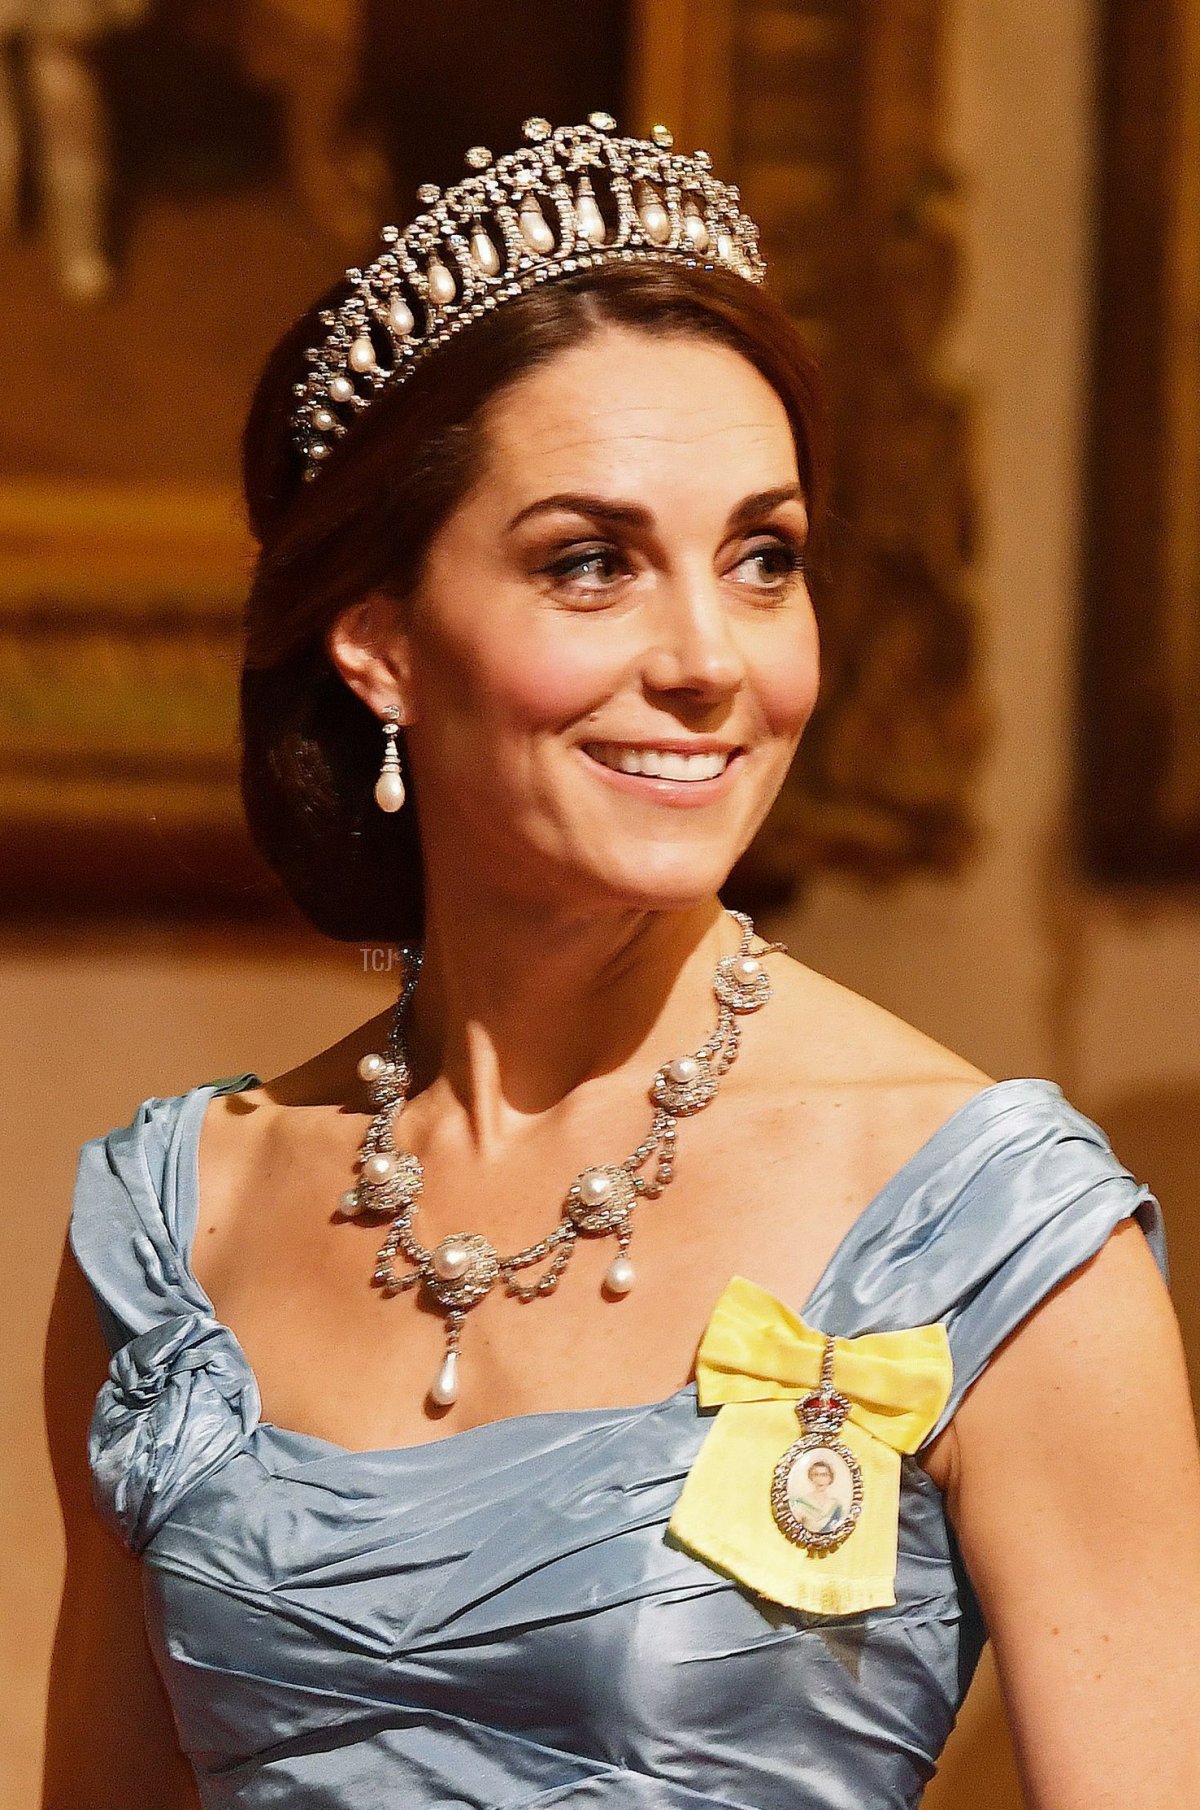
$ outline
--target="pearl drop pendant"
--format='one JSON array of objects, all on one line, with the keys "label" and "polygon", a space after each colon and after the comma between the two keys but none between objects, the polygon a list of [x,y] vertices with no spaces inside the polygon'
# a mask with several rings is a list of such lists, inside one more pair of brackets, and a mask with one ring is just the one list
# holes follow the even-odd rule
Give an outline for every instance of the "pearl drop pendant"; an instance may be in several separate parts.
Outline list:
[{"label": "pearl drop pendant", "polygon": [[707,226],[700,212],[689,211],[685,214],[683,224],[684,234],[689,243],[698,251],[702,252],[709,247],[709,235]]},{"label": "pearl drop pendant", "polygon": [[519,229],[529,249],[543,255],[553,250],[555,242],[553,232],[536,201],[528,200],[521,209],[518,218]]},{"label": "pearl drop pendant", "polygon": [[636,1272],[631,1260],[622,1252],[609,1265],[604,1278],[604,1287],[609,1293],[622,1296],[630,1292],[636,1282]]},{"label": "pearl drop pendant", "polygon": [[380,774],[374,787],[374,797],[377,804],[384,812],[395,813],[402,809],[406,799],[406,792],[402,776],[398,768],[393,769],[385,768]]},{"label": "pearl drop pendant", "polygon": [[403,806],[406,796],[396,739],[399,727],[399,714],[394,707],[389,709],[385,732],[388,739],[383,762],[374,789],[374,797],[379,808],[388,813],[398,812]]},{"label": "pearl drop pendant", "polygon": [[500,271],[500,256],[495,244],[487,233],[480,228],[472,236],[470,244],[472,257],[482,273],[487,276],[495,276]]},{"label": "pearl drop pendant", "polygon": [[353,370],[364,373],[374,370],[377,361],[373,343],[368,335],[363,334],[354,340],[349,350],[348,361]]},{"label": "pearl drop pendant", "polygon": [[458,1378],[458,1351],[448,1350],[439,1368],[430,1390],[430,1397],[436,1405],[444,1407],[452,1405],[457,1399],[459,1391]]},{"label": "pearl drop pendant", "polygon": [[453,302],[457,294],[457,286],[450,270],[435,256],[429,260],[426,271],[430,298],[437,306],[444,307]]},{"label": "pearl drop pendant", "polygon": [[580,193],[576,205],[576,222],[579,235],[589,244],[596,246],[604,245],[607,235],[607,228],[599,206],[591,193]]},{"label": "pearl drop pendant", "polygon": [[388,310],[387,319],[389,328],[395,336],[402,339],[408,337],[415,329],[415,318],[409,306],[402,296],[397,295],[393,297]]},{"label": "pearl drop pendant", "polygon": [[648,238],[655,244],[664,244],[669,240],[671,231],[670,218],[666,208],[654,192],[648,190],[645,199],[638,210],[642,226]]}]

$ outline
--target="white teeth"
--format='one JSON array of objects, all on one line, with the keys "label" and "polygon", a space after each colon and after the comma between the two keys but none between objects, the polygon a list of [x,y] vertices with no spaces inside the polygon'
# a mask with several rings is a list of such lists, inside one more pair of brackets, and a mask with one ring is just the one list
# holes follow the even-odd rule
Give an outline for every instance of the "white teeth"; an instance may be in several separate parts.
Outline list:
[{"label": "white teeth", "polygon": [[618,744],[588,744],[586,750],[592,758],[623,773],[686,782],[709,780],[720,775],[728,764],[729,754],[725,752],[687,754],[675,751],[631,747]]}]

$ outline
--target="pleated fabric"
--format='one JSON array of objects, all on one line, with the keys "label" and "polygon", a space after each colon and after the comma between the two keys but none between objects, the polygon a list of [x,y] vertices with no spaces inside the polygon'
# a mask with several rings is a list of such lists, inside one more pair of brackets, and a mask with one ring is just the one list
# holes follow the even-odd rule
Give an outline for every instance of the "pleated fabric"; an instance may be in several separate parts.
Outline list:
[{"label": "pleated fabric", "polygon": [[[200,1121],[212,1094],[259,1084],[249,1072],[141,1103],[132,1121],[81,1148],[70,1235],[114,1358],[88,1436],[97,1509],[143,1563],[149,1637],[206,1810],[385,1810],[467,1806],[474,1810],[539,1810],[559,1803],[619,1810],[911,1810],[932,1772],[978,1660],[985,1632],[937,1490],[915,1456],[902,1456],[895,1604],[834,1616],[782,1608],[684,1550],[666,1527],[711,1423],[691,1385],[650,1406],[526,1415],[415,1446],[359,1453],[263,1421],[251,1367],[191,1273]],[[1120,1221],[1137,1216],[1165,1273],[1162,1221],[1155,1198],[1118,1163],[1101,1131],[1044,1079],[993,1083],[961,1108],[871,1202],[842,1242],[807,1302],[787,1304],[811,1327],[842,1337],[944,1324],[955,1374],[936,1437],[1000,1343],[1057,1284],[1092,1257]],[[714,1304],[729,1278],[713,1277]]]}]

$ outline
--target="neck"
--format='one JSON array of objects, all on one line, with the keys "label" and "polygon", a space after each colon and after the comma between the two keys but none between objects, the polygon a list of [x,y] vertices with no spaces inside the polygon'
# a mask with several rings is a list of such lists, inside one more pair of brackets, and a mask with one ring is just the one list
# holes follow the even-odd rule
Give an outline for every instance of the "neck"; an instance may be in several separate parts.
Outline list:
[{"label": "neck", "polygon": [[500,1141],[523,1120],[551,1111],[576,1089],[635,1068],[651,1072],[663,1061],[700,1045],[715,1023],[711,978],[717,959],[737,947],[737,931],[715,898],[685,910],[654,912],[570,913],[548,908],[540,915],[524,903],[482,915],[475,901],[456,912],[440,900],[431,905],[426,932],[424,966],[409,1009],[408,1042],[418,1091],[437,1080],[451,1089],[468,1114],[476,1140],[484,1146]]}]

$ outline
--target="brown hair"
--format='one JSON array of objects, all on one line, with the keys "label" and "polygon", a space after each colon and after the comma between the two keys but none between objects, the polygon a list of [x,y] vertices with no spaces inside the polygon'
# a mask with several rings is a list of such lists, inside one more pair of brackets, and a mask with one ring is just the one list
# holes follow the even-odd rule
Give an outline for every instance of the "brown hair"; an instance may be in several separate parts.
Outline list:
[{"label": "brown hair", "polygon": [[307,348],[322,336],[317,313],[343,299],[341,281],[290,328],[271,354],[254,394],[243,438],[243,478],[250,524],[261,548],[246,605],[241,698],[241,791],[251,837],[300,910],[318,930],[338,940],[408,941],[421,935],[424,884],[413,804],[393,816],[380,811],[372,796],[384,746],[379,721],[343,680],[324,650],[325,634],[344,607],[377,588],[404,600],[417,584],[428,543],[473,484],[484,448],[479,418],[485,404],[529,371],[608,324],[713,339],[742,353],[775,388],[789,415],[810,514],[819,516],[826,493],[825,418],[816,366],[788,317],[765,293],[738,276],[631,260],[556,280],[504,305],[419,364],[404,384],[382,391],[308,484],[287,426]]}]

